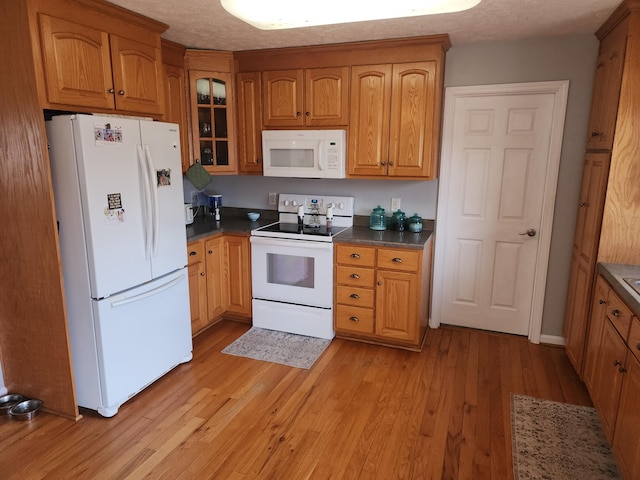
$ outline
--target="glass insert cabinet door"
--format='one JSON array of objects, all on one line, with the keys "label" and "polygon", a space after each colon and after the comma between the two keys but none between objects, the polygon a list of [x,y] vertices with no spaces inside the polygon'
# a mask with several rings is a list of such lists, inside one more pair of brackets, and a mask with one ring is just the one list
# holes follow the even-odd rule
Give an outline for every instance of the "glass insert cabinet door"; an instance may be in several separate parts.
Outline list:
[{"label": "glass insert cabinet door", "polygon": [[199,162],[208,170],[212,172],[232,172],[236,171],[235,160],[235,121],[233,109],[234,102],[232,76],[228,73],[216,72],[190,71],[191,105],[192,122],[191,124],[194,161]]}]

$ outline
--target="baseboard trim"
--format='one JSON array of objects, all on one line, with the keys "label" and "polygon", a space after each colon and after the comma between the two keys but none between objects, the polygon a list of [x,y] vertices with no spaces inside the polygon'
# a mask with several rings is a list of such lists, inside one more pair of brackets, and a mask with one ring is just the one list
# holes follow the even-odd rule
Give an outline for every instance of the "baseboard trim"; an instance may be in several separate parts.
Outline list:
[{"label": "baseboard trim", "polygon": [[546,335],[542,334],[541,336],[540,334],[540,343],[545,344],[549,344],[553,345],[564,346],[565,344],[564,337],[560,336]]}]

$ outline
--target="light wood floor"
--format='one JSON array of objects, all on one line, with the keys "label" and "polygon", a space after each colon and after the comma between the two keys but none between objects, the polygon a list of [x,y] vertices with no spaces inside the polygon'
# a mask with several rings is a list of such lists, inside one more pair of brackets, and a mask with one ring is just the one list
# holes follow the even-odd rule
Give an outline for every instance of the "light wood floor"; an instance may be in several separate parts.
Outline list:
[{"label": "light wood floor", "polygon": [[178,368],[123,405],[117,415],[108,420],[86,409],[82,420],[75,422],[44,413],[27,423],[0,418],[0,479],[39,479],[325,479],[511,479],[510,395],[514,393],[590,406],[588,394],[571,367],[562,348],[530,344],[523,338],[448,327],[430,331],[422,354],[336,339],[310,371],[221,354],[221,350],[248,329],[248,325],[225,320],[194,339],[194,360]]}]

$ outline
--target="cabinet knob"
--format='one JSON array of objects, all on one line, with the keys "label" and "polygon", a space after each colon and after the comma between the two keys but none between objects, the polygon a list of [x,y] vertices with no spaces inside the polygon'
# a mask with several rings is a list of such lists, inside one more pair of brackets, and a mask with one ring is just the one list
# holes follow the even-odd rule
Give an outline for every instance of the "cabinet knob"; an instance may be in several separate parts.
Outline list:
[{"label": "cabinet knob", "polygon": [[350,298],[357,299],[359,299],[360,298],[358,294],[354,293],[350,295]]},{"label": "cabinet knob", "polygon": [[110,88],[108,91],[108,93],[113,94],[115,92],[114,88]]},{"label": "cabinet knob", "polygon": [[352,257],[350,258],[359,259],[360,257],[360,255],[356,253],[352,253],[350,256]]},{"label": "cabinet knob", "polygon": [[205,277],[203,276],[205,276],[205,272],[201,272],[200,275],[201,276]]},{"label": "cabinet knob", "polygon": [[379,280],[377,283],[378,286],[381,286],[382,284],[381,280],[380,282]]},{"label": "cabinet knob", "polygon": [[208,250],[208,254],[212,254],[213,252],[213,250]]},{"label": "cabinet knob", "polygon": [[301,112],[296,112],[296,116],[298,117],[301,116]]},{"label": "cabinet knob", "polygon": [[579,203],[579,207],[585,207],[587,206],[587,202],[585,202],[583,201]]},{"label": "cabinet knob", "polygon": [[193,256],[197,255],[197,252],[196,251],[192,251],[188,254],[191,256]]},{"label": "cabinet knob", "polygon": [[355,316],[351,316],[349,319],[350,321],[355,322],[359,322],[359,318]]},{"label": "cabinet knob", "polygon": [[592,137],[597,137],[601,135],[601,132],[591,132],[591,137],[594,138]]},{"label": "cabinet knob", "polygon": [[614,366],[621,366],[622,364],[622,362],[618,360],[615,360],[613,363]]},{"label": "cabinet knob", "polygon": [[385,166],[386,164],[383,160],[381,163],[382,166]]},{"label": "cabinet knob", "polygon": [[308,118],[310,116],[310,112],[306,111],[308,112],[305,112],[305,114]]},{"label": "cabinet knob", "polygon": [[350,278],[354,279],[358,279],[361,277],[358,274],[354,273],[350,275]]},{"label": "cabinet knob", "polygon": [[403,262],[402,258],[396,257],[395,256],[392,260],[392,262],[398,263],[402,263]]},{"label": "cabinet knob", "polygon": [[611,312],[614,317],[619,317],[620,315],[620,311],[617,309],[615,309]]},{"label": "cabinet knob", "polygon": [[389,161],[388,164],[389,166],[393,166],[394,165],[393,161]]},{"label": "cabinet knob", "polygon": [[623,374],[627,372],[627,369],[626,368],[621,366],[619,369],[619,372]]},{"label": "cabinet knob", "polygon": [[601,305],[602,305],[606,303],[605,300],[601,299],[599,301],[600,306]]},{"label": "cabinet knob", "polygon": [[639,342],[636,346],[636,349],[640,351],[640,344]]},{"label": "cabinet knob", "polygon": [[256,163],[259,164],[261,163],[261,159],[256,159]]},{"label": "cabinet knob", "polygon": [[125,94],[124,90],[119,90],[118,93],[119,95],[123,96]]}]

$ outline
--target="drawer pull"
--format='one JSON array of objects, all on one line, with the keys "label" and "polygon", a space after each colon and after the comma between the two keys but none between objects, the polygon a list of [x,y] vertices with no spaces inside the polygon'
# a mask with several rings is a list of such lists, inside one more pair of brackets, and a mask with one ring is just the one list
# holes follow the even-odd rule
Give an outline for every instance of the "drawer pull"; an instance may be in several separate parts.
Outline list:
[{"label": "drawer pull", "polygon": [[396,257],[395,256],[392,260],[392,262],[398,263],[402,263],[403,262],[402,258]]},{"label": "drawer pull", "polygon": [[349,319],[350,321],[355,322],[359,322],[359,318],[355,316],[351,316]]},{"label": "drawer pull", "polygon": [[600,306],[601,305],[602,305],[606,303],[605,300],[601,299],[599,301]]},{"label": "drawer pull", "polygon": [[188,254],[191,256],[193,256],[197,255],[197,252],[196,251],[192,251]]},{"label": "drawer pull", "polygon": [[350,298],[357,299],[359,299],[360,298],[358,294],[354,293],[350,295]]},{"label": "drawer pull", "polygon": [[615,309],[612,311],[612,315],[616,317],[619,317],[620,315],[620,311],[617,309]]},{"label": "drawer pull", "polygon": [[351,256],[351,258],[359,259],[360,257],[360,255],[356,253],[353,253],[349,256]]},{"label": "drawer pull", "polygon": [[350,275],[350,278],[354,279],[358,279],[361,277],[358,274],[354,273]]},{"label": "drawer pull", "polygon": [[619,372],[623,374],[627,372],[627,369],[626,368],[621,366],[619,369]]},{"label": "drawer pull", "polygon": [[615,366],[621,366],[622,364],[623,363],[618,360],[615,360],[613,364]]},{"label": "drawer pull", "polygon": [[208,250],[208,254],[212,254],[213,252],[213,250]]}]

